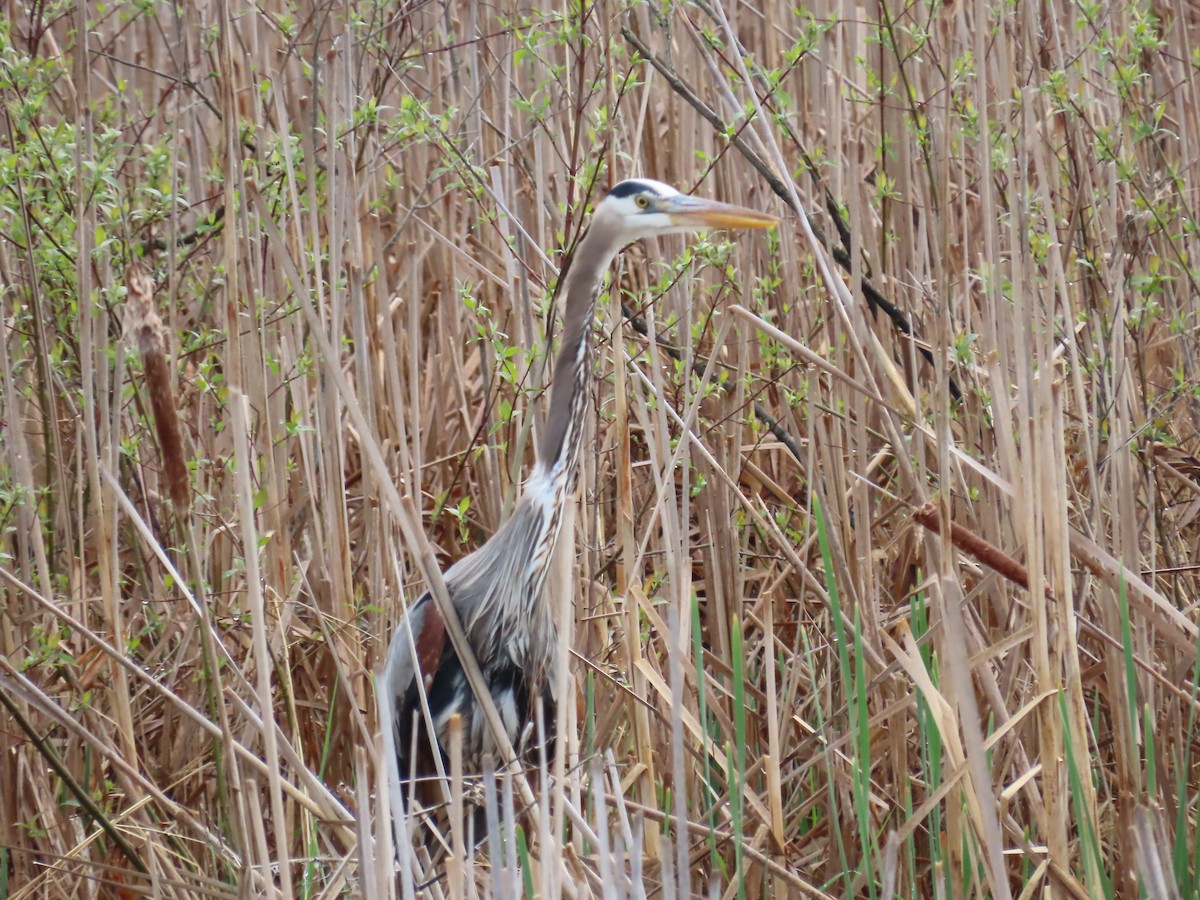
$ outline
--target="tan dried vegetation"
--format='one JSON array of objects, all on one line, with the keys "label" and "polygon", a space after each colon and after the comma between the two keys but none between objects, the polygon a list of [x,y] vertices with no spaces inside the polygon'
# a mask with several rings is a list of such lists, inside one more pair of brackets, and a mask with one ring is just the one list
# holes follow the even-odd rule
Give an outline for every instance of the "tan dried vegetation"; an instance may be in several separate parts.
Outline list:
[{"label": "tan dried vegetation", "polygon": [[[1197,545],[1200,538],[1196,322],[1197,18],[1188,4],[951,2],[565,3],[196,3],[6,4],[0,35],[0,896],[617,896],[1070,897],[1196,896]],[[447,813],[423,824],[397,875],[372,685],[390,630],[434,563],[444,567],[491,534],[509,510],[539,427],[556,277],[606,186],[635,174],[783,216],[773,234],[671,239],[627,251],[599,313],[597,373],[574,532],[576,549],[551,579],[572,610],[570,734],[531,810],[506,775],[476,786],[492,837],[471,851],[460,781]]]}]

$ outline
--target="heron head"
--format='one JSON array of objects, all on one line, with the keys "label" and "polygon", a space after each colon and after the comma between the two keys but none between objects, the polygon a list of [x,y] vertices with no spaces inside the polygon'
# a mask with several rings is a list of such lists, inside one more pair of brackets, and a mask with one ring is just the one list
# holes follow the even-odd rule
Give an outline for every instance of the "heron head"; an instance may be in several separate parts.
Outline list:
[{"label": "heron head", "polygon": [[650,236],[692,232],[714,228],[766,228],[778,223],[776,217],[754,210],[684,194],[661,182],[641,178],[622,181],[613,188],[595,209],[596,222],[606,221],[627,242]]}]

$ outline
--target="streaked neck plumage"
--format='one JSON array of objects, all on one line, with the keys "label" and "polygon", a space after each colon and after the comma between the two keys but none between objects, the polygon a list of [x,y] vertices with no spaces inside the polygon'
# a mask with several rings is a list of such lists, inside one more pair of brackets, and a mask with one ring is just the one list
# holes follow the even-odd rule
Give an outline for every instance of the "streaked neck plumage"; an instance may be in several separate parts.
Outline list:
[{"label": "streaked neck plumage", "polygon": [[560,504],[572,488],[582,439],[591,357],[591,338],[596,302],[605,273],[621,247],[616,226],[605,217],[598,215],[581,242],[566,277],[563,333],[555,367],[551,389],[549,417],[539,443],[537,463],[530,481],[549,483],[526,485],[540,491],[548,491]]},{"label": "streaked neck plumage", "polygon": [[[545,513],[545,531],[541,547],[548,560],[557,544],[563,521],[563,508],[573,490],[583,436],[591,365],[592,328],[596,302],[605,273],[622,246],[619,223],[598,212],[579,246],[566,277],[562,338],[554,370],[550,396],[550,412],[539,443],[536,466],[524,489],[526,499]],[[540,594],[540,583],[534,593]]]}]

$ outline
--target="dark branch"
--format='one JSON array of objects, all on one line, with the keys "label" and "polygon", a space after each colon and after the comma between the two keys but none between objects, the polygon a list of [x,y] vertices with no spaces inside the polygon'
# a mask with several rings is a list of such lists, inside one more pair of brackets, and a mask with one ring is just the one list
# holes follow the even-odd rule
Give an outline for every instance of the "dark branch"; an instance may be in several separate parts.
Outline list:
[{"label": "dark branch", "polygon": [[[791,435],[766,409],[762,404],[756,401],[753,405],[754,415],[765,425],[775,438],[783,444],[803,468],[803,463],[798,446]],[[672,343],[650,335],[648,324],[630,305],[622,303],[622,313],[637,333],[648,339],[654,339],[659,348],[675,360],[682,362],[684,355],[681,349]],[[701,377],[707,366],[708,360],[697,356],[692,367],[693,373]],[[726,392],[732,390],[732,384],[725,383],[719,386]]]},{"label": "dark branch", "polygon": [[[225,214],[225,208],[222,204],[214,213],[195,228],[177,237],[173,242],[176,247],[190,246],[202,238],[217,235],[223,226],[223,221]],[[147,254],[153,251],[166,252],[171,245],[164,237],[154,237],[146,240],[143,245],[144,250]]]},{"label": "dark branch", "polygon": [[[654,55],[627,25],[623,25],[621,32],[626,41],[659,72],[677,94],[683,99],[721,135],[730,135],[729,125],[678,76],[670,65]],[[832,194],[825,188],[827,209],[838,230],[843,246],[831,246],[824,232],[809,218],[815,235],[842,268],[851,271],[851,233]],[[896,330],[909,339],[915,339],[915,331],[907,316],[878,290],[865,274],[862,278],[863,294],[873,315],[881,311],[889,318]],[[733,146],[745,157],[772,189],[791,208],[791,196],[784,182],[758,153],[754,151],[740,132],[729,137]],[[961,391],[952,378],[949,382],[949,390],[956,404],[962,400]],[[917,346],[917,351],[932,367],[934,358],[930,348]],[[812,162],[801,147],[801,153],[809,170],[820,183]],[[800,214],[802,210],[794,208],[795,213]]]}]

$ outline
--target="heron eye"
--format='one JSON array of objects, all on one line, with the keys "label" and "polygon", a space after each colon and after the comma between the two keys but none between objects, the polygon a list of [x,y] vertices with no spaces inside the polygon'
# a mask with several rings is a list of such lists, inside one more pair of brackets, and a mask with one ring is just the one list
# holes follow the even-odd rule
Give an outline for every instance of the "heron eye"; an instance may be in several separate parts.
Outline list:
[{"label": "heron eye", "polygon": [[649,198],[644,195],[640,195],[635,198],[636,205],[640,208],[644,209],[648,207],[649,203]]}]

